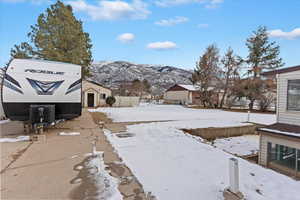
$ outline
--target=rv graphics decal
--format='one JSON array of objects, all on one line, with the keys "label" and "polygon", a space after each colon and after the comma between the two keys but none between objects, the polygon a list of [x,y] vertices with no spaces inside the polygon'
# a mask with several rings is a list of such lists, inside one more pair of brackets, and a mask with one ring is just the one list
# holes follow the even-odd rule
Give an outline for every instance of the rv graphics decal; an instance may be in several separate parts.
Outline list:
[{"label": "rv graphics decal", "polygon": [[42,70],[32,69],[25,69],[25,72],[38,73],[48,74],[59,75],[64,75],[65,72],[58,72],[46,70]]},{"label": "rv graphics decal", "polygon": [[81,89],[81,79],[80,79],[76,81],[70,85],[65,94],[68,94],[75,91],[79,89]]},{"label": "rv graphics decal", "polygon": [[22,92],[20,84],[13,78],[7,74],[5,74],[3,82],[3,86],[7,86],[6,87],[11,89],[21,94],[23,94],[23,92]]},{"label": "rv graphics decal", "polygon": [[64,82],[64,80],[60,81],[51,81],[53,82],[47,81],[40,81],[27,78],[28,81],[35,90],[36,91],[38,95],[53,95],[54,91]]}]

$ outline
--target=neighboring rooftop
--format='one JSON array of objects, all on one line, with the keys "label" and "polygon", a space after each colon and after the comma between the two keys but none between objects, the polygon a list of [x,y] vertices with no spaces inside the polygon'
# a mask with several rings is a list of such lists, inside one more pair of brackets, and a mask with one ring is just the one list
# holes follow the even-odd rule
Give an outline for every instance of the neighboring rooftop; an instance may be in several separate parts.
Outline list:
[{"label": "neighboring rooftop", "polygon": [[187,90],[191,91],[195,91],[200,90],[196,87],[198,86],[193,85],[179,84],[177,85]]},{"label": "neighboring rooftop", "polygon": [[300,138],[300,126],[287,124],[279,123],[275,123],[277,124],[270,125],[263,128],[260,128],[259,130],[267,132],[274,134],[276,134],[288,136]]},{"label": "neighboring rooftop", "polygon": [[300,65],[296,66],[290,67],[274,70],[270,71],[261,73],[262,76],[270,76],[278,74],[292,72],[296,71],[300,71]]}]

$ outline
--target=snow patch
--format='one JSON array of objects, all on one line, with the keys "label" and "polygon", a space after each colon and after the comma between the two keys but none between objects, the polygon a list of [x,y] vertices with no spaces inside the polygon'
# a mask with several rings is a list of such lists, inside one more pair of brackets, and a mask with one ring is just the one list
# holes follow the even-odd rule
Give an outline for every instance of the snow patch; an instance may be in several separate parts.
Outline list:
[{"label": "snow patch", "polygon": [[243,136],[233,137],[227,138],[223,138],[214,140],[213,145],[214,146],[225,151],[226,152],[240,156],[252,155],[257,153],[259,150],[259,136],[257,135],[245,135]]},{"label": "snow patch", "polygon": [[115,178],[111,176],[110,175],[105,169],[106,166],[103,159],[103,152],[96,152],[85,166],[90,172],[90,174],[93,174],[93,178],[95,179],[97,190],[97,194],[99,194],[98,199],[113,200],[119,200],[123,199],[121,194],[118,189],[118,183],[119,185],[118,179]]},{"label": "snow patch", "polygon": [[62,132],[58,134],[61,136],[77,136],[81,134],[78,132],[70,132],[68,133]]},{"label": "snow patch", "polygon": [[16,142],[25,141],[29,141],[30,139],[30,137],[28,136],[19,136],[15,138],[0,138],[0,142]]},{"label": "snow patch", "polygon": [[0,124],[2,124],[6,123],[10,121],[9,119],[5,120],[0,120]]}]

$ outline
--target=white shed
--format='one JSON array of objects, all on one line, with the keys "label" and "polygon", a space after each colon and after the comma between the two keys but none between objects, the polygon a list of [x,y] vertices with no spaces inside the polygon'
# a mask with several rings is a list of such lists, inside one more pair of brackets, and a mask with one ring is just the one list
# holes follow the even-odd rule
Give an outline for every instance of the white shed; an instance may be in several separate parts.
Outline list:
[{"label": "white shed", "polygon": [[107,97],[112,95],[112,90],[99,84],[95,82],[86,80],[83,80],[82,85],[82,101],[83,107],[95,107],[102,106],[106,105],[106,99]]}]

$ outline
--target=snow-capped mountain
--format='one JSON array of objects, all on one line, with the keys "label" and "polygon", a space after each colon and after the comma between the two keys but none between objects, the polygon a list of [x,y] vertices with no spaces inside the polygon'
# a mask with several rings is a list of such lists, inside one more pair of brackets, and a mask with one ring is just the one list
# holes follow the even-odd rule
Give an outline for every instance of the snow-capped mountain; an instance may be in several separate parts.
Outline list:
[{"label": "snow-capped mountain", "polygon": [[88,78],[105,86],[115,89],[122,83],[132,81],[136,79],[142,80],[146,79],[150,83],[152,87],[151,89],[154,94],[161,94],[167,89],[171,86],[177,83],[180,84],[191,84],[190,77],[191,79],[192,72],[187,70],[182,69],[170,66],[158,65],[140,64],[136,64],[128,62],[122,61],[104,61],[100,62],[94,63],[91,66],[92,77]]}]

